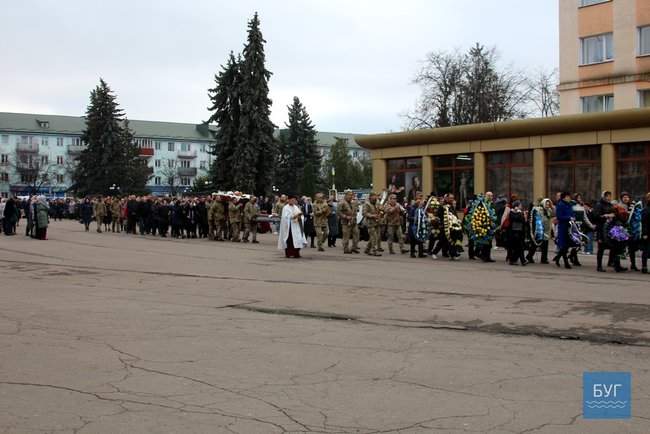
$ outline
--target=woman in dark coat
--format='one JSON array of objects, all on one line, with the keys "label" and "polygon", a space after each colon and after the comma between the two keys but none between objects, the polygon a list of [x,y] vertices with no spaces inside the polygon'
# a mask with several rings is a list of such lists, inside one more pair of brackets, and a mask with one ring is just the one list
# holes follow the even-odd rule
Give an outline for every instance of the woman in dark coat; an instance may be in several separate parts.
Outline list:
[{"label": "woman in dark coat", "polygon": [[89,226],[92,220],[93,212],[93,207],[91,202],[89,198],[85,198],[79,208],[80,218],[85,227],[85,231],[89,232]]},{"label": "woman in dark coat", "polygon": [[509,223],[507,229],[507,257],[510,265],[517,265],[517,261],[519,261],[523,267],[527,264],[524,254],[524,250],[526,238],[526,234],[528,225],[526,223],[527,220],[522,208],[522,204],[519,200],[515,200],[508,215]]},{"label": "woman in dark coat", "polygon": [[556,206],[556,218],[558,222],[556,238],[556,245],[558,249],[558,252],[554,258],[554,261],[559,268],[560,264],[560,259],[562,259],[564,263],[564,267],[568,269],[572,269],[567,256],[570,248],[572,247],[569,232],[571,219],[574,219],[574,212],[573,210],[571,194],[567,192],[562,192],[560,200]]},{"label": "woman in dark coat", "polygon": [[16,216],[18,209],[15,201],[13,198],[9,198],[5,204],[3,215],[3,229],[6,236],[15,235],[15,228],[17,220]]}]

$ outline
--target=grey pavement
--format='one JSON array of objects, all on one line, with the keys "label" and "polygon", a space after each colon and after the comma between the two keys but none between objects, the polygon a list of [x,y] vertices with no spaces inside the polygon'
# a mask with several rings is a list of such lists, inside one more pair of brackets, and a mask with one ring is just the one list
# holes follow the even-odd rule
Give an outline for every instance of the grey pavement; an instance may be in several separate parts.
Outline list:
[{"label": "grey pavement", "polygon": [[[164,239],[107,233],[87,233],[75,222],[53,222],[47,242],[18,237],[0,237],[0,433],[263,433],[288,432],[366,433],[383,432],[426,433],[650,433],[650,277],[639,274],[595,273],[593,258],[583,257],[582,269],[566,270],[546,265],[511,267],[500,261],[494,264],[409,258],[405,255],[375,257],[343,255],[340,248],[322,253],[306,248],[301,260],[287,260],[275,247],[276,237],[263,234],[259,245]],[[582,372],[597,370],[631,370],[633,378],[633,419],[623,421],[594,421],[582,419]]]}]

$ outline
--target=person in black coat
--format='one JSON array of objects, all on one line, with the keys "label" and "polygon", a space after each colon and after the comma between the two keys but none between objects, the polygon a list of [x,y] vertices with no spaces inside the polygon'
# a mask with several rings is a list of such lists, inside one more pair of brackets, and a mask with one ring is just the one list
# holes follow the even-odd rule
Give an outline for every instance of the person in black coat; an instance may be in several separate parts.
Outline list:
[{"label": "person in black coat", "polygon": [[15,235],[15,228],[17,220],[18,209],[15,201],[13,198],[9,198],[5,204],[5,207],[3,215],[3,229],[6,236]]},{"label": "person in black coat", "polygon": [[608,242],[606,231],[607,223],[615,217],[614,208],[611,202],[612,193],[606,190],[602,195],[600,200],[594,207],[592,213],[595,221],[593,222],[596,227],[597,255],[597,271],[604,272],[605,270],[602,266],[602,262],[605,250],[610,250],[610,255],[609,263],[613,263],[613,254],[612,249]]},{"label": "person in black coat", "polygon": [[647,265],[650,254],[650,193],[648,193],[645,198],[646,202],[645,208],[642,212],[641,222],[642,228],[640,246],[642,250],[642,267],[641,271],[644,275],[648,273],[648,269]]},{"label": "person in black coat", "polygon": [[79,207],[80,219],[82,223],[83,223],[85,227],[85,231],[89,232],[89,226],[92,220],[93,212],[93,206],[89,198],[86,197]]},{"label": "person in black coat", "polygon": [[207,207],[205,202],[205,198],[201,197],[196,205],[196,215],[198,227],[199,237],[202,238],[207,238],[209,230],[208,225]]},{"label": "person in black coat", "polygon": [[521,265],[525,266],[527,262],[524,256],[524,250],[526,238],[527,218],[523,211],[521,202],[517,200],[513,202],[511,210],[508,216],[509,220],[507,239],[507,245],[508,251],[507,255],[510,265],[517,265],[517,261],[520,261]]},{"label": "person in black coat", "polygon": [[136,234],[136,228],[138,212],[138,202],[134,196],[130,196],[129,200],[127,202],[127,233]]},{"label": "person in black coat", "polygon": [[314,248],[314,242],[316,234],[315,229],[314,223],[313,206],[309,197],[305,197],[301,208],[304,216],[304,229],[305,237],[311,239],[310,246],[312,248]]},{"label": "person in black coat", "polygon": [[161,237],[166,237],[168,231],[170,220],[170,208],[168,200],[164,199],[166,200],[161,201],[157,210],[158,218],[158,231]]}]

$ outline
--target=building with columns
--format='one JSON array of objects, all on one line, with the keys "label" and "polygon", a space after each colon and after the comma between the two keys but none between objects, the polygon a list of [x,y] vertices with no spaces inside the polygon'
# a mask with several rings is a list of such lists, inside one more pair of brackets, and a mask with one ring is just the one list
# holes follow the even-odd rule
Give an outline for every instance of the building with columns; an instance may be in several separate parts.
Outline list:
[{"label": "building with columns", "polygon": [[638,199],[650,190],[650,108],[621,110],[608,113],[591,113],[419,130],[397,133],[361,136],[356,138],[357,143],[370,151],[373,167],[373,189],[377,191],[388,189],[408,198],[415,191],[440,194],[452,193],[456,196],[459,208],[464,207],[470,195],[491,191],[497,195],[509,197],[514,194],[528,201],[551,196],[560,191],[579,192],[589,201],[596,201],[605,189],[617,194],[626,190]]},{"label": "building with columns", "polygon": [[650,0],[559,0],[560,63],[560,114],[569,114],[641,107],[650,107]]}]

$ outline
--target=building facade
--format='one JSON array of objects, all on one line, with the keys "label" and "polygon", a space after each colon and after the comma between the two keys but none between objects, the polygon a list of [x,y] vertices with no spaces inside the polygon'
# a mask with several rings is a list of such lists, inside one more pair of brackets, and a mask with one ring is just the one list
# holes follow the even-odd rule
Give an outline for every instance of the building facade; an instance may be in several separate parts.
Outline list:
[{"label": "building facade", "polygon": [[[64,196],[72,184],[71,175],[77,158],[86,145],[80,140],[86,123],[83,117],[14,113],[0,113],[0,196],[27,195],[36,192],[50,196]],[[134,131],[135,141],[139,148],[141,158],[146,159],[151,175],[147,187],[153,194],[160,195],[179,194],[191,188],[197,177],[206,176],[214,158],[211,151],[215,144],[214,127],[203,124],[196,124],[130,120],[130,127]],[[350,157],[359,159],[369,157],[369,153],[357,145],[352,134],[319,132],[317,138],[321,154],[326,158],[330,148],[338,137],[348,139]],[[119,180],[115,179],[115,191],[118,192]]]},{"label": "building facade", "polygon": [[602,191],[608,190],[616,194],[626,190],[637,200],[650,190],[650,108],[622,110],[609,113],[592,113],[412,131],[400,133],[371,135],[357,138],[357,142],[371,152],[373,168],[373,188],[380,191],[384,188],[410,198],[415,191],[439,194],[453,193],[456,197],[459,208],[465,207],[471,195],[491,191],[499,196],[510,197],[515,194],[528,202],[553,195],[557,192],[581,193],[590,202],[598,200]]},{"label": "building facade", "polygon": [[650,0],[559,0],[560,58],[560,114],[570,114],[642,107],[650,107]]}]

